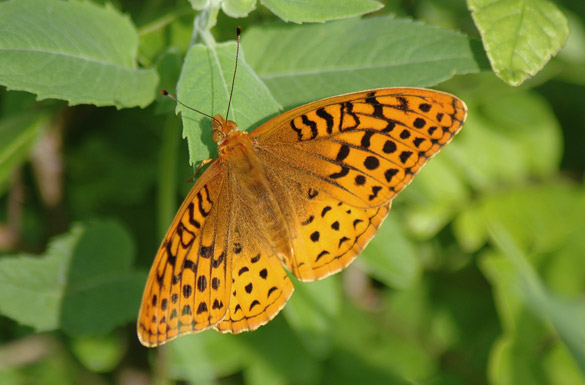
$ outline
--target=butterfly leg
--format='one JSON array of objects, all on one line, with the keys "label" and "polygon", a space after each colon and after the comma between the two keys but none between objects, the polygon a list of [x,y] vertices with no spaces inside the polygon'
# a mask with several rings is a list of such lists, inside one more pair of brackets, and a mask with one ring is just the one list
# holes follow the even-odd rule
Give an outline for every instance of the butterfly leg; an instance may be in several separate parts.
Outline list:
[{"label": "butterfly leg", "polygon": [[187,179],[187,183],[189,183],[193,182],[194,179],[198,177],[202,170],[204,166],[214,161],[216,159],[213,159],[209,158],[211,159],[206,159],[202,161],[194,174]]}]

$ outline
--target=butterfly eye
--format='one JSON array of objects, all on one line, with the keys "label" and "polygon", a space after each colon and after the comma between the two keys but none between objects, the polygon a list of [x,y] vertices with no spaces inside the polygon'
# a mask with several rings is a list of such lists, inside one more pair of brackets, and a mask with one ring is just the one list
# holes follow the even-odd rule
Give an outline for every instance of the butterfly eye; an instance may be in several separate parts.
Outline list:
[{"label": "butterfly eye", "polygon": [[212,140],[217,144],[221,144],[225,139],[226,135],[224,132],[217,130],[213,130],[212,135]]}]

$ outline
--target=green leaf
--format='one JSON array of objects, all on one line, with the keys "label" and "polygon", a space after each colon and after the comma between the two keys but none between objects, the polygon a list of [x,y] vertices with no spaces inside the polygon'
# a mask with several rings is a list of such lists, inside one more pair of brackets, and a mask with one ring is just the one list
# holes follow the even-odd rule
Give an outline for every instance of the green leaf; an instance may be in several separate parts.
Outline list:
[{"label": "green leaf", "polygon": [[[157,63],[157,68],[160,64],[161,57],[169,52],[174,54],[181,53],[183,56],[188,50],[193,27],[193,9],[187,6],[168,12],[147,24],[141,26],[138,31],[139,42],[137,55],[140,63],[144,66],[152,66],[151,62]],[[161,78],[160,86],[167,87]],[[160,76],[163,77],[159,67],[157,69]]]},{"label": "green leaf", "polygon": [[112,372],[120,362],[125,352],[121,339],[111,335],[110,336],[97,338],[95,337],[82,337],[76,338],[71,341],[71,349],[75,354],[77,359],[88,369],[94,372]]},{"label": "green leaf", "polygon": [[319,367],[310,354],[306,351],[281,317],[278,317],[254,332],[244,333],[236,335],[223,335],[211,330],[194,335],[185,336],[169,342],[168,348],[171,378],[185,379],[195,383],[214,383],[214,378],[225,377],[241,372],[247,383],[259,383],[252,380],[268,376],[278,383],[288,378],[288,383],[315,383],[315,379],[319,378],[318,371]]},{"label": "green leaf", "polygon": [[396,86],[413,86],[422,87],[434,85],[450,78],[456,74],[473,73],[490,67],[486,60],[482,60],[483,55],[481,46],[460,33],[407,20],[394,19],[388,16],[363,19],[353,19],[314,25],[253,27],[248,30],[242,40],[248,62],[268,87],[276,99],[284,106],[292,106],[351,91]]},{"label": "green leaf", "polygon": [[263,4],[284,21],[290,21],[298,23],[309,22],[321,22],[361,15],[375,11],[383,7],[379,2],[371,0],[305,0],[301,1],[297,0],[263,0]]},{"label": "green leaf", "polygon": [[211,0],[189,0],[190,3],[193,8],[198,10],[202,10],[210,6]]},{"label": "green leaf", "polygon": [[419,237],[429,239],[437,235],[453,218],[460,211],[462,206],[469,200],[470,194],[466,178],[458,173],[458,165],[453,158],[453,144],[449,144],[438,156],[432,159],[420,172],[413,183],[396,199],[396,203],[406,202],[408,209],[404,220],[408,228]]},{"label": "green leaf", "polygon": [[380,317],[369,317],[358,309],[352,306],[348,301],[344,301],[340,315],[333,324],[335,338],[333,348],[328,359],[323,384],[411,384],[416,381],[430,378],[436,370],[432,357],[428,350],[414,342],[403,328],[394,324],[397,329],[393,329],[392,322]]},{"label": "green leaf", "polygon": [[369,274],[393,288],[405,288],[410,286],[420,277],[422,269],[414,247],[410,240],[406,237],[402,228],[395,216],[390,214],[375,236],[364,251],[362,256],[359,257],[358,261],[365,269]]},{"label": "green leaf", "polygon": [[[524,383],[540,383],[535,380],[546,375],[554,384],[563,378],[570,383],[585,383],[585,332],[583,328],[585,321],[585,302],[560,298],[548,290],[529,263],[527,257],[508,231],[496,221],[492,221],[490,227],[491,237],[504,257],[492,255],[485,259],[483,265],[485,271],[498,290],[500,312],[505,321],[507,340],[500,340],[499,355],[493,357],[500,369],[491,371],[494,378],[506,382],[521,375],[532,372],[533,380]],[[550,359],[547,355],[535,354],[544,341],[550,341],[551,335],[547,336],[546,329],[541,326],[542,331],[538,331],[539,326],[533,323],[533,334],[527,338],[526,315],[522,314],[522,307],[526,307],[546,325],[550,324],[561,338],[572,356],[573,362],[567,355],[560,361],[555,357],[557,365],[562,364],[563,370],[555,372],[562,377],[550,378],[553,373],[546,373],[555,365],[547,364]],[[531,355],[511,354],[506,350],[514,347],[524,347],[523,351]],[[542,368],[522,371],[531,361]],[[579,374],[577,367],[581,370]]]},{"label": "green leaf", "polygon": [[0,194],[8,184],[14,170],[21,164],[28,159],[31,150],[48,122],[47,116],[36,113],[27,112],[0,121]]},{"label": "green leaf", "polygon": [[220,4],[222,9],[228,16],[236,18],[243,17],[247,16],[250,12],[254,10],[256,4],[256,0],[189,0],[193,8],[199,10],[208,10],[212,9]]},{"label": "green leaf", "polygon": [[[208,353],[207,354],[206,347],[207,343],[210,339],[212,331],[177,339],[170,342],[168,346],[170,368],[171,378],[191,380],[192,383],[203,384],[212,384],[216,374]],[[240,352],[229,344],[220,343],[220,346],[226,348],[227,360],[231,362],[232,352]],[[220,341],[229,340],[231,336],[218,336]]]},{"label": "green leaf", "polygon": [[137,47],[137,33],[130,20],[109,6],[105,7],[96,6],[89,2],[44,0],[20,0],[0,3],[0,23],[2,30],[0,37],[0,83],[11,89],[28,91],[37,95],[39,99],[54,98],[66,100],[71,104],[94,104],[99,106],[112,105],[118,108],[149,105],[154,98],[158,77],[154,69],[137,69],[135,62]]},{"label": "green leaf", "polygon": [[477,27],[481,33],[484,45],[493,68],[497,75],[508,84],[516,86],[537,73],[562,47],[566,41],[569,34],[568,22],[566,18],[554,3],[544,0],[469,0],[468,4]]},{"label": "green leaf", "polygon": [[[226,114],[234,69],[236,47],[235,43],[226,43],[208,47],[199,44],[192,47],[186,57],[177,88],[177,97],[185,104],[193,107],[209,115]],[[278,112],[280,106],[273,98],[270,92],[248,65],[242,51],[240,51],[233,95],[230,111],[229,119],[236,121],[241,130],[247,130]],[[207,117],[178,105],[176,110],[181,112],[183,123],[183,136],[187,138],[189,143],[190,163],[196,164],[205,159],[216,156],[217,145],[211,140],[211,120]]]},{"label": "green leaf", "polygon": [[291,297],[284,309],[284,314],[291,327],[297,334],[302,343],[316,356],[326,356],[331,346],[331,323],[338,315],[340,307],[342,294],[338,277],[329,277],[326,279],[314,282],[296,282],[294,294]]},{"label": "green leaf", "polygon": [[[471,113],[464,128],[447,150],[457,166],[464,172],[468,181],[479,190],[500,186],[503,182],[518,184],[536,177],[541,178],[550,177],[558,168],[562,154],[562,144],[561,127],[548,102],[535,93],[525,92],[506,95],[493,95],[481,104],[470,106]],[[500,156],[493,156],[496,152]]]},{"label": "green leaf", "polygon": [[116,326],[135,319],[138,309],[140,294],[147,275],[130,271],[133,257],[133,245],[126,231],[118,224],[111,222],[94,222],[92,223],[75,225],[70,232],[53,239],[49,245],[46,254],[40,257],[31,256],[7,257],[0,260],[0,312],[21,323],[32,327],[39,331],[54,330],[60,328],[71,335],[105,334]]},{"label": "green leaf", "polygon": [[[314,359],[313,352],[308,350],[288,327],[281,317],[277,317],[268,324],[252,333],[244,333],[238,336],[240,341],[245,342],[249,352],[250,364],[243,370],[244,383],[253,384],[271,383],[280,384],[319,384],[323,374],[323,369],[319,362]],[[263,377],[266,381],[262,381]]]},{"label": "green leaf", "polygon": [[234,18],[245,17],[252,11],[254,10],[256,4],[256,0],[223,0],[221,3],[222,10],[229,16]]},{"label": "green leaf", "polygon": [[460,245],[470,252],[476,251],[482,247],[488,238],[489,223],[496,221],[505,225],[508,230],[519,244],[529,246],[537,252],[547,252],[552,249],[558,250],[566,241],[567,237],[577,229],[585,227],[585,204],[580,202],[581,197],[579,191],[567,186],[555,184],[536,187],[525,187],[503,192],[486,193],[484,197],[471,205],[456,218],[454,225],[454,232]]}]

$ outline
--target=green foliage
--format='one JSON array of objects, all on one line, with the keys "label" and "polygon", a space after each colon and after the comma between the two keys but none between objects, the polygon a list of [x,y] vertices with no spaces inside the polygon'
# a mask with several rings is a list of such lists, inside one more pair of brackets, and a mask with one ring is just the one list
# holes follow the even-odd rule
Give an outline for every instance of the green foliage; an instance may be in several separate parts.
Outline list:
[{"label": "green foliage", "polygon": [[115,223],[96,222],[85,225],[74,225],[69,233],[56,238],[49,244],[46,254],[40,257],[28,255],[6,256],[0,261],[0,312],[25,325],[33,327],[37,332],[60,329],[71,335],[81,335],[104,334],[116,326],[132,320],[138,308],[138,299],[145,277],[144,273],[131,271],[133,248],[132,242],[125,230]]},{"label": "green foliage", "polygon": [[381,8],[382,4],[373,0],[307,0],[300,1],[272,0],[264,0],[263,4],[282,20],[299,23],[308,22],[324,22],[330,20],[352,17],[375,11]]},{"label": "green foliage", "polygon": [[135,63],[138,38],[136,31],[130,20],[110,7],[101,8],[90,3],[35,0],[20,0],[0,3],[0,22],[3,32],[0,38],[0,82],[9,89],[22,90],[34,93],[41,99],[54,98],[65,100],[72,104],[92,103],[99,106],[112,105],[119,107],[146,106],[152,102],[158,75],[151,69],[137,69]]},{"label": "green foliage", "polygon": [[0,191],[4,192],[10,180],[13,170],[17,168],[27,160],[34,145],[43,127],[46,123],[47,117],[39,114],[22,114],[4,119],[0,122]]},{"label": "green foliage", "polygon": [[[177,85],[177,95],[185,104],[194,106],[203,111],[210,111],[212,115],[218,114],[225,115],[229,98],[234,67],[236,45],[232,43],[227,43],[209,47],[199,44],[192,47],[185,58],[184,69]],[[236,121],[241,129],[248,129],[252,124],[278,112],[280,106],[272,96],[267,88],[247,64],[244,55],[241,55],[238,62],[237,85],[234,89],[233,101],[230,107],[230,119]],[[208,134],[209,126],[209,118],[188,110],[179,105],[177,109],[183,117],[183,136],[188,138],[191,162],[197,164],[202,160],[212,157],[216,157],[216,146]],[[211,94],[199,92],[199,87],[214,90]],[[197,84],[197,89],[192,85]]]},{"label": "green foliage", "polygon": [[[213,0],[117,2],[100,6],[89,1],[11,0],[0,3],[0,90],[0,363],[0,384],[128,383],[144,375],[155,383],[338,384],[374,383],[395,384],[585,384],[585,284],[585,186],[583,90],[585,82],[585,9],[580,1],[564,0],[562,10],[548,0],[492,1],[464,0],[403,2],[347,1]],[[177,339],[149,352],[136,341],[135,322],[148,267],[174,213],[192,185],[184,183],[199,163],[217,153],[210,136],[210,119],[156,94],[158,87],[177,93],[179,100],[209,115],[226,113],[234,67],[236,25],[244,26],[230,116],[242,129],[251,130],[284,110],[332,95],[386,86],[437,87],[459,96],[469,107],[468,123],[450,145],[427,165],[395,202],[391,214],[360,258],[344,272],[312,284],[295,281],[295,292],[279,316],[256,331],[232,336],[209,331]]]},{"label": "green foliage", "polygon": [[478,28],[481,33],[485,48],[496,74],[510,85],[519,85],[542,69],[552,56],[556,54],[566,42],[569,31],[567,19],[554,3],[546,0],[470,0],[469,5]]},{"label": "green foliage", "polygon": [[[473,73],[489,68],[478,42],[460,33],[427,25],[419,22],[386,16],[363,19],[350,19],[331,23],[302,26],[262,26],[249,29],[244,36],[242,44],[250,65],[282,105],[291,107],[298,104],[363,88],[380,88],[380,84],[387,86],[410,86],[423,87],[437,84],[457,74]],[[296,53],[292,57],[287,53],[292,52]]]}]

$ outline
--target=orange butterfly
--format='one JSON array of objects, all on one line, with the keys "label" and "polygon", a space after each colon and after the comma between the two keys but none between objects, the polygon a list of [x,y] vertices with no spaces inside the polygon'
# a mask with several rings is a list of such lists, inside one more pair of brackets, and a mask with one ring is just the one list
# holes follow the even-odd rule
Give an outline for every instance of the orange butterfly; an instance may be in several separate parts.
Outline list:
[{"label": "orange butterfly", "polygon": [[163,344],[181,335],[212,328],[224,333],[237,333],[257,328],[274,318],[284,306],[294,289],[284,267],[302,281],[317,280],[342,270],[358,256],[375,234],[390,210],[391,202],[419,171],[423,165],[457,134],[465,121],[467,109],[462,101],[448,93],[416,88],[387,88],[341,95],[310,103],[277,116],[250,133],[239,131],[235,122],[226,120],[220,115],[214,116],[212,138],[217,143],[219,156],[200,177],[179,209],[157,254],[144,291],[138,323],[138,336],[143,345],[152,347]]}]

